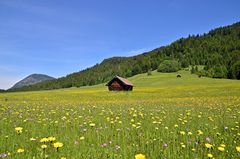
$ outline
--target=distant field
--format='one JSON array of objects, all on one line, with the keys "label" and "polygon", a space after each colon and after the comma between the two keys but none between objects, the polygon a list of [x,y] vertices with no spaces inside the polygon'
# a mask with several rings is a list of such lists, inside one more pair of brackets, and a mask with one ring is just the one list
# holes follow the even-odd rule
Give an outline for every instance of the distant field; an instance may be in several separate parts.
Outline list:
[{"label": "distant field", "polygon": [[[240,127],[240,81],[223,79],[199,78],[195,75],[189,74],[189,71],[181,71],[177,73],[160,73],[153,71],[152,76],[141,74],[128,79],[135,85],[133,92],[109,92],[104,84],[79,88],[63,89],[59,90],[27,92],[7,93],[0,93],[0,159],[4,154],[8,158],[14,158],[18,159],[25,158],[44,158],[91,159],[134,159],[136,154],[144,154],[147,159],[184,159],[191,158],[195,159],[208,158],[225,159],[231,159],[240,158]],[[182,78],[176,78],[176,74],[181,74]],[[63,143],[62,148],[60,143],[52,145],[57,142]],[[20,127],[21,131],[16,127]]]}]

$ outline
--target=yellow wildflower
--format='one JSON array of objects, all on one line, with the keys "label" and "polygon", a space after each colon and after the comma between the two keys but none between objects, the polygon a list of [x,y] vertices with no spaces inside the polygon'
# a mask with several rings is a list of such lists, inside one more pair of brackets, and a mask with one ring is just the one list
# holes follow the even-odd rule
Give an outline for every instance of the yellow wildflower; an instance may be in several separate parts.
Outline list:
[{"label": "yellow wildflower", "polygon": [[81,135],[80,140],[84,140],[85,138],[86,137],[82,136]]},{"label": "yellow wildflower", "polygon": [[185,135],[185,132],[184,131],[180,131],[181,136],[182,135]]},{"label": "yellow wildflower", "polygon": [[197,131],[198,135],[203,135],[203,132],[200,130]]},{"label": "yellow wildflower", "polygon": [[237,146],[236,148],[237,152],[240,152],[240,146]]},{"label": "yellow wildflower", "polygon": [[24,151],[24,149],[19,149],[18,148],[17,153],[23,153]]},{"label": "yellow wildflower", "polygon": [[225,148],[225,144],[221,144],[220,146]]},{"label": "yellow wildflower", "polygon": [[89,126],[94,127],[95,125],[95,123],[90,123]]},{"label": "yellow wildflower", "polygon": [[208,159],[209,158],[213,158],[213,155],[211,154],[207,154]]},{"label": "yellow wildflower", "polygon": [[43,138],[39,141],[42,143],[44,143],[49,141],[48,138]]},{"label": "yellow wildflower", "polygon": [[52,142],[56,140],[56,138],[54,137],[48,137],[48,139],[47,137],[48,141]]},{"label": "yellow wildflower", "polygon": [[145,155],[141,154],[137,154],[136,156],[135,154],[135,159],[146,159]]},{"label": "yellow wildflower", "polygon": [[63,145],[63,143],[59,142],[57,142],[53,144],[53,147],[59,149],[57,148],[61,148]]},{"label": "yellow wildflower", "polygon": [[21,134],[23,129],[22,127],[16,127],[15,130],[18,134]]},{"label": "yellow wildflower", "polygon": [[222,152],[225,150],[224,147],[218,147],[218,150]]},{"label": "yellow wildflower", "polygon": [[213,146],[212,145],[207,143],[206,145],[205,143],[206,148],[211,149]]}]

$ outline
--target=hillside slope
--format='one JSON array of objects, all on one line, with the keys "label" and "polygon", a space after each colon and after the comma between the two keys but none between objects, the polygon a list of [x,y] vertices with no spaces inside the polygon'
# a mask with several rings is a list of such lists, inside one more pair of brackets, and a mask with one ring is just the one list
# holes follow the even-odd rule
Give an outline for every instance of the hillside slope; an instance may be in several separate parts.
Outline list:
[{"label": "hillside slope", "polygon": [[[46,101],[50,102],[51,101],[55,104],[59,102],[67,102],[68,104],[72,102],[89,104],[90,103],[100,102],[101,103],[105,101],[110,104],[112,100],[116,100],[117,99],[127,103],[131,101],[135,103],[140,100],[145,100],[149,102],[163,98],[183,98],[202,97],[206,98],[213,97],[219,97],[223,96],[228,97],[240,96],[240,82],[236,80],[223,79],[219,79],[204,77],[200,78],[196,75],[192,74],[188,71],[181,70],[175,73],[160,73],[156,71],[152,71],[152,75],[150,77],[145,73],[136,75],[127,79],[134,84],[133,91],[112,92],[108,91],[108,87],[104,85],[107,83],[103,83],[96,85],[90,86],[86,86],[78,88],[74,87],[66,89],[47,90],[26,92],[1,93],[2,98],[0,98],[0,101],[8,98],[13,101],[18,102],[17,98],[26,98],[22,101],[26,101],[34,99],[34,101]],[[180,74],[182,77],[177,79],[176,74]]]},{"label": "hillside slope", "polygon": [[126,77],[130,77],[140,73],[146,72],[149,70],[155,70],[164,59],[173,59],[178,60],[182,68],[188,67],[190,65],[205,65],[205,75],[211,77],[220,72],[222,78],[228,78],[232,79],[240,77],[240,73],[238,69],[240,65],[240,23],[236,23],[232,25],[215,29],[206,34],[200,35],[190,36],[186,38],[182,38],[165,47],[161,47],[139,55],[130,57],[114,57],[106,59],[92,67],[79,72],[77,72],[55,80],[40,83],[14,90],[43,90],[64,88],[85,86],[88,85],[93,85],[105,82],[111,79],[115,75]]},{"label": "hillside slope", "polygon": [[[205,88],[208,87],[214,87],[219,88],[224,87],[228,88],[224,91],[228,91],[230,92],[236,89],[240,91],[240,82],[236,80],[222,79],[211,78],[207,77],[203,77],[199,78],[198,75],[192,74],[191,75],[190,71],[180,70],[180,71],[172,73],[161,73],[156,71],[152,71],[152,75],[148,76],[147,73],[144,73],[136,75],[127,79],[134,84],[134,91],[149,88],[148,92],[151,92],[151,90],[160,89],[164,89],[167,91],[172,91],[166,89],[168,88],[174,89],[179,88],[183,88],[187,89],[191,87]],[[98,89],[107,90],[106,83],[101,84],[88,87],[83,87],[80,89]],[[180,74],[182,78],[177,78],[176,76]],[[230,90],[230,89],[234,87],[235,87],[234,89]],[[202,93],[200,92],[194,92],[197,93]],[[239,93],[235,93],[240,95]]]}]

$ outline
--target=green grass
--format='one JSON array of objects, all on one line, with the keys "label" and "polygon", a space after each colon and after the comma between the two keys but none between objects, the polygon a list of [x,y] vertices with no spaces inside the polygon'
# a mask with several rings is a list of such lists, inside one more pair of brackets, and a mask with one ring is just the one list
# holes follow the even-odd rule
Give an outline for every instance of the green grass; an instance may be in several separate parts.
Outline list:
[{"label": "green grass", "polygon": [[[185,71],[181,71],[177,73],[160,73],[153,71],[152,76],[141,74],[128,79],[135,85],[133,92],[109,92],[104,84],[79,88],[75,88],[47,91],[0,93],[0,154],[9,153],[8,158],[48,158],[52,159],[64,157],[71,159],[77,159],[81,158],[88,159],[104,158],[119,159],[134,159],[136,154],[143,153],[147,159],[170,158],[208,158],[207,155],[211,154],[216,158],[239,158],[240,154],[235,148],[240,145],[240,131],[239,127],[240,117],[240,82],[236,80],[200,78]],[[40,143],[41,138],[55,136],[57,138],[55,142]],[[58,141],[65,145],[57,150],[51,145]],[[15,127],[22,127],[24,131],[20,134],[16,134]],[[226,146],[223,152],[217,150],[221,143]],[[205,145],[207,143],[213,145],[213,149],[207,149]],[[48,146],[45,151],[40,147],[44,144]],[[21,148],[25,150],[23,153],[16,153]],[[181,74],[182,78],[176,78],[176,74]],[[198,134],[200,129],[203,133],[202,135]],[[31,142],[30,138],[37,139]],[[91,122],[96,125],[91,127]]]}]

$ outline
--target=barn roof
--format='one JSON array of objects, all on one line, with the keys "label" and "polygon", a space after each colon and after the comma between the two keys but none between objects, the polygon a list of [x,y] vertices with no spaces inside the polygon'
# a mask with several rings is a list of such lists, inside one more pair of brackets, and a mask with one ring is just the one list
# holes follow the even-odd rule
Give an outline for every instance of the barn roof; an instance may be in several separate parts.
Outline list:
[{"label": "barn roof", "polygon": [[133,84],[126,79],[119,76],[115,76],[111,81],[106,84],[106,86],[110,85],[111,84],[113,80],[117,78],[118,79],[122,82],[123,82],[123,84],[131,86],[133,86]]}]

